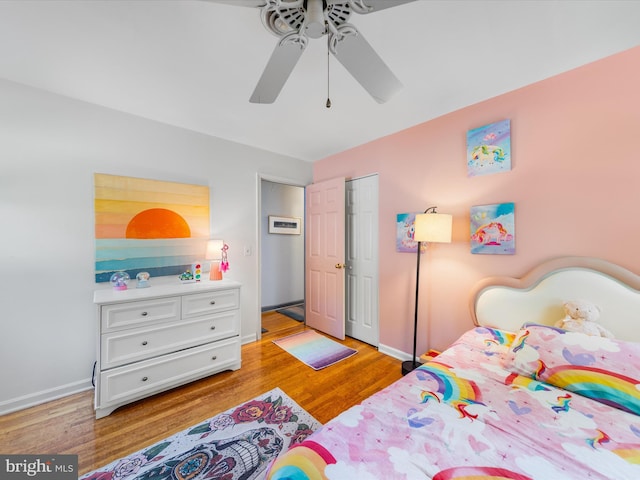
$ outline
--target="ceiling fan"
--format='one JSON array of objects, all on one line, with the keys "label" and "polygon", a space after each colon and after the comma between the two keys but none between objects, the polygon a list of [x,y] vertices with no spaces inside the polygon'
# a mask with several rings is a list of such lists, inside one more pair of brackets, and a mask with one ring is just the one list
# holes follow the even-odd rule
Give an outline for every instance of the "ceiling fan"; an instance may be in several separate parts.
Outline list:
[{"label": "ceiling fan", "polygon": [[389,100],[402,86],[400,82],[358,30],[348,21],[352,13],[367,14],[414,1],[416,0],[208,0],[209,2],[259,8],[263,24],[268,30],[279,38],[278,42],[250,98],[250,102],[267,104],[275,101],[306,47],[310,38],[319,38],[327,34],[328,50],[378,103],[383,103]]}]

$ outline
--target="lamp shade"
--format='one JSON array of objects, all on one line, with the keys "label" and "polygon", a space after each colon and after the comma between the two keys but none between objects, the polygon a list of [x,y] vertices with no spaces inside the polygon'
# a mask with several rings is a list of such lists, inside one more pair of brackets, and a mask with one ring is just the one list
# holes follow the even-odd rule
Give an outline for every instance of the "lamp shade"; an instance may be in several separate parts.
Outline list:
[{"label": "lamp shade", "polygon": [[421,242],[444,243],[451,243],[452,235],[452,215],[435,213],[416,214],[414,225],[414,240]]},{"label": "lamp shade", "polygon": [[222,257],[222,249],[224,245],[224,241],[221,239],[212,239],[207,242],[206,257],[207,260],[220,260]]}]

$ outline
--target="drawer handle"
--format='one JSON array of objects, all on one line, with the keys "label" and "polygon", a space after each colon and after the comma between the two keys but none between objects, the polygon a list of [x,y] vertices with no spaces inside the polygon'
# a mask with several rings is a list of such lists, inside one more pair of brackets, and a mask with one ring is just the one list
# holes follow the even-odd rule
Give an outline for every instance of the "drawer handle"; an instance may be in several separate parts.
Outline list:
[{"label": "drawer handle", "polygon": [[145,317],[146,316],[148,315],[148,312],[144,311],[142,313],[141,311],[141,316]]},{"label": "drawer handle", "polygon": [[215,305],[216,304],[215,300],[211,300],[210,303],[211,305]]},{"label": "drawer handle", "polygon": [[212,360],[215,360],[213,361],[217,360],[217,356],[214,355],[212,358]]},{"label": "drawer handle", "polygon": [[148,376],[147,378],[146,376],[142,378],[142,381],[145,382],[148,380]]},{"label": "drawer handle", "polygon": [[211,326],[210,328],[211,330],[215,330],[216,328],[215,324],[214,326]]},{"label": "drawer handle", "polygon": [[142,345],[145,346],[149,343],[147,342],[146,340],[142,342]]}]

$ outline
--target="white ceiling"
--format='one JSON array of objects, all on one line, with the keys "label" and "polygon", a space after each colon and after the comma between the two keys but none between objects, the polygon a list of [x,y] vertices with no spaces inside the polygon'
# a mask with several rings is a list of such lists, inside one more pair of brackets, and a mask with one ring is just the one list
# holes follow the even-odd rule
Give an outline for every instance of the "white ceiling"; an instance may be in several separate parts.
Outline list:
[{"label": "white ceiling", "polygon": [[312,40],[274,105],[249,104],[248,100],[277,40],[263,28],[257,9],[193,0],[4,0],[0,2],[0,77],[107,107],[309,161],[314,161],[350,148],[640,44],[640,0],[422,0],[367,15],[352,15],[351,20],[405,86],[388,104],[377,104],[334,58],[330,64],[331,109],[327,109],[327,64],[326,41]]}]

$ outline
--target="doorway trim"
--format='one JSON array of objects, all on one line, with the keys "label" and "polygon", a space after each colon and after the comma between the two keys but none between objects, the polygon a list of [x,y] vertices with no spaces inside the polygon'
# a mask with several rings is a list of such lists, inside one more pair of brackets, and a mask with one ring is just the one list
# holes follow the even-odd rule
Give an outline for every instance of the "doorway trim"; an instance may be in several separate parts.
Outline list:
[{"label": "doorway trim", "polygon": [[[262,180],[274,183],[305,188],[310,183],[305,183],[299,180],[295,180],[290,178],[271,175],[258,172],[256,175],[256,229],[255,233],[256,239],[256,250],[255,254],[256,268],[258,278],[257,287],[256,310],[260,315],[255,327],[256,329],[255,334],[258,341],[262,336],[261,326],[262,306],[262,270],[261,266],[262,246]],[[306,233],[302,232],[303,236]]]}]

